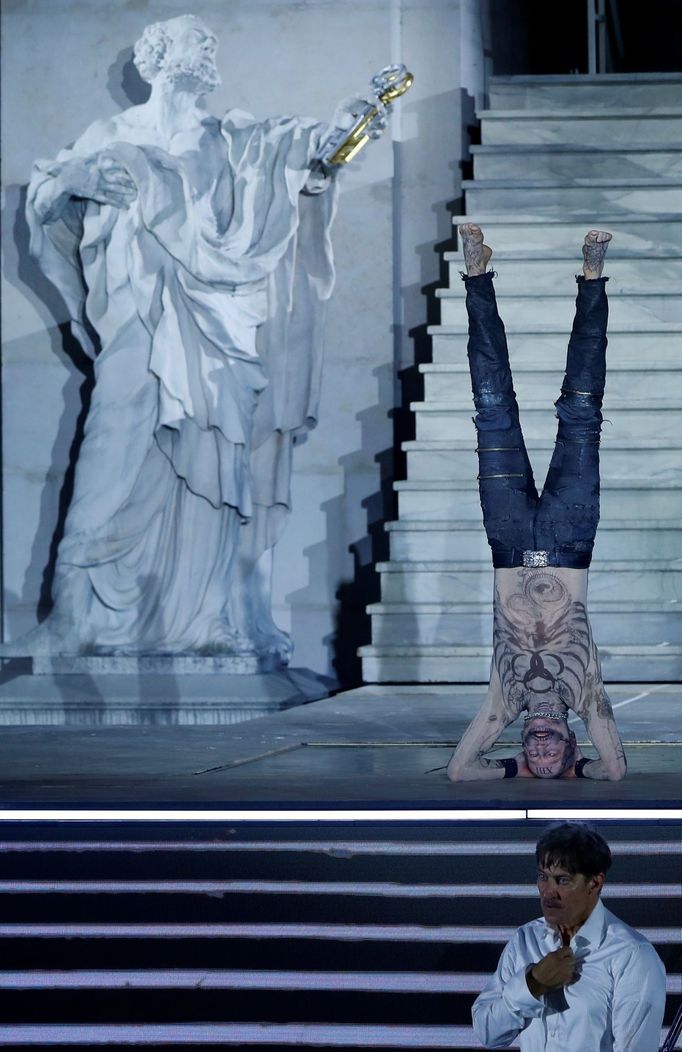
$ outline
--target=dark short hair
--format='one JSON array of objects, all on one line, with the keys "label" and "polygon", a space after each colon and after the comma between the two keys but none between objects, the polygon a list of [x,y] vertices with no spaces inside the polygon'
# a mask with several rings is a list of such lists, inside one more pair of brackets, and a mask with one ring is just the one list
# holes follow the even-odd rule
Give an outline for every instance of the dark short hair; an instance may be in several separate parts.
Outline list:
[{"label": "dark short hair", "polygon": [[610,848],[601,835],[587,825],[576,823],[563,823],[550,827],[540,838],[536,847],[536,860],[538,865],[560,866],[572,874],[581,874],[590,877],[600,873],[607,873],[611,865],[612,858]]}]

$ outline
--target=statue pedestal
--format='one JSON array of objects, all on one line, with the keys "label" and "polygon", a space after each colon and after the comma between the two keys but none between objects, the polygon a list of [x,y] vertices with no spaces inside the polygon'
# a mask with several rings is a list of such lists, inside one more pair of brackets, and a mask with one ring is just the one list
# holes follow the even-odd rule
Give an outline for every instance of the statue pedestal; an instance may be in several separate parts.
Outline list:
[{"label": "statue pedestal", "polygon": [[252,653],[246,653],[233,655],[194,655],[152,654],[128,655],[45,655],[35,656],[31,659],[33,675],[154,675],[182,676],[187,675],[224,675],[251,676],[259,673],[280,671],[282,666],[275,656],[264,658]]},{"label": "statue pedestal", "polygon": [[337,686],[335,681],[306,669],[286,668],[250,674],[229,667],[234,658],[204,657],[178,658],[163,655],[134,658],[81,657],[52,659],[52,668],[47,670],[47,659],[42,659],[42,670],[38,675],[31,670],[31,659],[5,659],[0,677],[0,726],[173,726],[230,725],[324,698]]}]

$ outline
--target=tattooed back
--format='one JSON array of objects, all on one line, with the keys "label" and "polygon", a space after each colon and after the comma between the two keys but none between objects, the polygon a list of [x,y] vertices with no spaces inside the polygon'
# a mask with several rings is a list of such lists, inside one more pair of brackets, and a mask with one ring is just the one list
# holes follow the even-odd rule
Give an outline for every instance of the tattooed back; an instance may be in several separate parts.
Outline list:
[{"label": "tattooed back", "polygon": [[593,639],[587,611],[588,570],[555,567],[539,568],[496,569],[495,581],[493,653],[505,710],[514,718],[524,709],[533,712],[539,708],[561,712],[571,709],[583,717],[595,697],[604,694],[597,649]]}]

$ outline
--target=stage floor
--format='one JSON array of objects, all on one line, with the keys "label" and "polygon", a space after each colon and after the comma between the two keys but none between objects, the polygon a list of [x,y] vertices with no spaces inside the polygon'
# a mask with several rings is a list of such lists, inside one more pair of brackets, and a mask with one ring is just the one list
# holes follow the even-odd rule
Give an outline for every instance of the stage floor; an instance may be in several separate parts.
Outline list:
[{"label": "stage floor", "polygon": [[[680,685],[610,685],[609,691],[630,766],[627,777],[620,783],[518,779],[451,785],[443,772],[453,747],[482,700],[483,686],[367,686],[273,715],[230,726],[106,727],[4,727],[0,736],[0,808],[94,805],[101,807],[153,805],[191,807],[292,805],[296,807],[395,807],[413,804],[421,808],[556,807],[575,804],[588,807],[679,807],[682,802],[682,710]],[[512,755],[518,749],[519,723],[506,731],[499,755]],[[586,740],[582,723],[575,720],[578,742]]]}]

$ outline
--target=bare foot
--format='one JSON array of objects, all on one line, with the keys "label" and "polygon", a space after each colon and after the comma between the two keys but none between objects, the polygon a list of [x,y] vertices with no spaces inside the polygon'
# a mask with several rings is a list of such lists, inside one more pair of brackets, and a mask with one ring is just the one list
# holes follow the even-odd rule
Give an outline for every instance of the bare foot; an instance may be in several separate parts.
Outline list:
[{"label": "bare foot", "polygon": [[473,276],[485,273],[487,264],[492,256],[492,250],[483,243],[483,233],[478,225],[471,223],[459,226],[459,233],[462,240],[463,254],[468,276]]},{"label": "bare foot", "polygon": [[608,245],[612,238],[611,234],[605,231],[595,230],[590,230],[585,237],[582,249],[584,261],[583,266],[583,274],[586,279],[595,279],[601,277],[606,253]]}]

